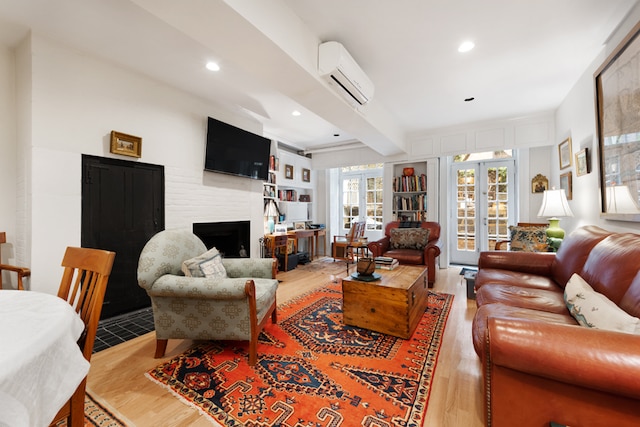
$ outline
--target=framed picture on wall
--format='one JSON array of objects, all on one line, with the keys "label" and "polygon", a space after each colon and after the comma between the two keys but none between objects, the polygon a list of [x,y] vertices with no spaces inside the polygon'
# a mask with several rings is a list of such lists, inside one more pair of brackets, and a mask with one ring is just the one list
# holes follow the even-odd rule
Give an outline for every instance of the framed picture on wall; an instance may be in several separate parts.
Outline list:
[{"label": "framed picture on wall", "polygon": [[532,180],[532,193],[542,193],[548,189],[548,179],[544,176],[540,174],[537,174]]},{"label": "framed picture on wall", "polygon": [[590,172],[588,154],[588,148],[584,148],[575,154],[576,164],[576,176],[582,176],[587,174]]},{"label": "framed picture on wall", "polygon": [[110,151],[111,153],[140,158],[141,154],[142,138],[114,131],[111,131]]},{"label": "framed picture on wall", "polygon": [[308,169],[303,168],[302,171],[302,181],[306,182],[310,182],[310,170]]},{"label": "framed picture on wall", "polygon": [[560,188],[565,190],[565,192],[567,200],[572,200],[572,172],[567,172],[567,173],[560,175]]},{"label": "framed picture on wall", "polygon": [[285,167],[285,178],[288,179],[293,179],[293,165],[290,165],[286,164]]},{"label": "framed picture on wall", "polygon": [[571,139],[570,137],[565,140],[559,144],[558,149],[559,147],[559,159],[560,169],[563,169],[572,165],[572,160]]},{"label": "framed picture on wall", "polygon": [[[611,53],[609,56],[594,74],[596,101],[599,171],[601,198],[601,216],[608,220],[640,222],[639,194],[640,190],[640,168],[640,120],[638,120],[638,105],[640,105],[640,76],[637,71],[640,66],[640,23],[638,23]],[[625,194],[624,198],[629,201],[628,208],[621,211],[619,197],[621,193]]]}]

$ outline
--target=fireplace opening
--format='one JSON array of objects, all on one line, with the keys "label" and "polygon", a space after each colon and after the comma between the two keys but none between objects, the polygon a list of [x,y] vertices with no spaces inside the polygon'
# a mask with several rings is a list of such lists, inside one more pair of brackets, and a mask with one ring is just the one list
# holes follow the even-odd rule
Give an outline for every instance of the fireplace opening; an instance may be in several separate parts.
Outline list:
[{"label": "fireplace opening", "polygon": [[235,258],[248,257],[250,253],[250,221],[235,221],[229,222],[193,223],[193,233],[200,238],[208,249],[214,247],[226,258]]}]

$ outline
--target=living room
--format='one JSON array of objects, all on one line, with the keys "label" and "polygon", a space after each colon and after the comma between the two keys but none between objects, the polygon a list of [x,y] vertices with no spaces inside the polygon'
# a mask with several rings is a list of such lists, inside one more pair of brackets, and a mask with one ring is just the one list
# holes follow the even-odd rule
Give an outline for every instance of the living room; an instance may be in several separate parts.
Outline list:
[{"label": "living room", "polygon": [[[20,36],[0,47],[0,92],[8,95],[0,98],[0,193],[3,197],[0,213],[12,250],[3,252],[3,262],[31,266],[33,290],[56,293],[60,273],[60,255],[68,245],[81,245],[81,184],[83,155],[133,160],[110,154],[110,131],[116,130],[142,137],[142,155],[139,162],[164,166],[165,186],[165,228],[191,228],[194,222],[248,220],[251,224],[251,240],[257,242],[264,232],[262,182],[202,171],[207,117],[212,117],[263,135],[262,123],[240,108],[232,110],[121,65],[38,32],[18,32]],[[560,186],[560,175],[558,145],[571,136],[574,153],[585,147],[591,151],[592,172],[573,179],[573,199],[569,202],[575,217],[562,219],[562,226],[568,233],[583,225],[597,225],[607,230],[639,232],[640,222],[612,221],[601,216],[598,152],[593,74],[640,19],[640,9],[635,3],[560,103],[524,116],[508,116],[415,132],[407,139],[405,152],[384,155],[369,147],[313,153],[312,172],[316,183],[317,222],[327,223],[331,235],[340,234],[341,230],[330,230],[337,220],[329,217],[333,168],[358,164],[384,163],[386,174],[394,164],[439,159],[440,170],[436,176],[440,183],[437,216],[443,227],[443,243],[446,248],[449,225],[448,194],[450,187],[447,168],[449,158],[461,153],[510,149],[519,150],[518,183],[520,221],[536,222],[542,195],[531,193],[531,179],[539,173],[548,177],[550,186]],[[445,250],[439,261],[441,269],[449,266]],[[259,256],[258,244],[251,246],[251,257]]]},{"label": "living room", "polygon": [[[31,265],[34,284],[58,271],[57,259],[47,256],[53,252],[62,252],[67,245],[80,243],[81,154],[109,157],[109,132],[115,130],[143,137],[142,162],[164,166],[166,187],[166,228],[188,227],[200,220],[226,221],[244,219],[251,220],[251,239],[256,242],[263,233],[261,182],[202,172],[207,115],[260,134],[262,130],[260,123],[135,72],[37,34],[22,32],[29,35],[2,49],[3,91],[13,96],[3,98],[3,118],[16,126],[2,126],[3,162],[3,212],[7,233],[15,243],[15,263]],[[368,147],[313,154],[312,167],[318,183],[327,183],[330,169],[355,163],[362,164],[383,162],[389,164],[440,157],[440,197],[437,216],[443,225],[443,235],[447,236],[447,188],[446,158],[460,153],[510,148],[530,149],[530,155],[521,155],[519,167],[520,221],[534,221],[542,197],[529,191],[531,179],[539,172],[548,177],[550,186],[559,186],[558,144],[569,136],[573,142],[573,152],[587,146],[592,152],[593,172],[573,180],[573,210],[576,216],[561,221],[568,232],[581,224],[596,224],[612,230],[638,230],[638,223],[610,221],[600,218],[593,85],[593,73],[634,24],[634,8],[601,52],[591,63],[559,106],[524,117],[500,118],[411,134],[404,154],[383,156]],[[321,185],[317,195],[317,222],[331,224],[335,219],[327,218],[328,206],[324,204],[330,189]],[[255,244],[250,255],[259,256],[258,248]],[[56,285],[51,283],[44,291],[53,291]],[[329,234],[340,234],[340,230],[328,230]]]}]

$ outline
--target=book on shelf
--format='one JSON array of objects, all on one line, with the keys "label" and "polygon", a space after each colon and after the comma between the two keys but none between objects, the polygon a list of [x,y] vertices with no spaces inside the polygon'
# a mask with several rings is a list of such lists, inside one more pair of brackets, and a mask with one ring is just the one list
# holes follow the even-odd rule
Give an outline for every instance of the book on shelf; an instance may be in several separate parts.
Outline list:
[{"label": "book on shelf", "polygon": [[420,175],[406,176],[405,175],[401,176],[394,177],[393,184],[393,192],[421,192],[427,190],[427,182],[425,173]]}]

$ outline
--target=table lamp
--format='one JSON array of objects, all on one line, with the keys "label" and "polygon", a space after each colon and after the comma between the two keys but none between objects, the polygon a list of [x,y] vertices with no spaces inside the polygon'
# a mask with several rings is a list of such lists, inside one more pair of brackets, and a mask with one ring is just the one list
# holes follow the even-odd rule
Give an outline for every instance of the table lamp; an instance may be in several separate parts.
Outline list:
[{"label": "table lamp", "polygon": [[546,217],[549,221],[549,226],[546,231],[546,233],[551,245],[556,251],[564,238],[565,232],[559,225],[560,217],[572,217],[574,216],[568,204],[564,189],[553,189],[544,191],[542,204],[537,215],[539,217]]},{"label": "table lamp", "polygon": [[275,202],[270,198],[265,204],[264,215],[267,219],[267,225],[269,233],[273,233],[275,228],[275,222],[274,218],[280,215],[279,211]]},{"label": "table lamp", "polygon": [[640,213],[640,210],[637,203],[632,196],[628,186],[624,185],[619,186],[612,186],[606,187],[606,195],[607,213],[630,214],[636,214]]}]

